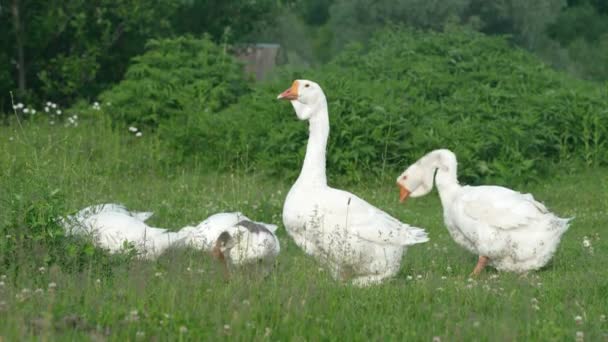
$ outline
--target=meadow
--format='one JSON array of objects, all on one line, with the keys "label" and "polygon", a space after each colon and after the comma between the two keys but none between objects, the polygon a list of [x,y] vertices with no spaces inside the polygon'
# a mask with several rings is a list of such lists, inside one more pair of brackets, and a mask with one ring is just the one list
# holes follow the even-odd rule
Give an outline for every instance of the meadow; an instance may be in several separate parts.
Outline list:
[{"label": "meadow", "polygon": [[[455,245],[443,225],[441,207],[436,194],[399,204],[394,180],[400,169],[369,173],[362,181],[345,180],[328,168],[329,182],[345,187],[403,221],[428,229],[432,241],[409,248],[397,277],[382,285],[362,289],[336,282],[313,260],[302,253],[286,235],[281,222],[282,203],[294,177],[276,177],[235,164],[230,170],[215,171],[215,166],[195,160],[185,165],[161,162],[162,138],[145,132],[139,137],[125,129],[114,127],[108,119],[100,117],[52,126],[45,120],[29,120],[0,128],[0,340],[198,340],[403,340],[422,341],[569,340],[608,341],[608,279],[606,269],[608,262],[608,169],[577,164],[556,164],[553,176],[516,189],[532,193],[561,217],[575,217],[552,262],[544,269],[524,276],[487,270],[479,278],[468,278],[477,258]],[[120,202],[135,210],[154,210],[152,225],[174,229],[198,222],[215,212],[239,210],[254,219],[280,224],[279,233],[282,250],[273,273],[264,279],[251,272],[235,272],[227,282],[209,255],[191,250],[171,250],[155,261],[142,261],[130,256],[109,256],[85,242],[63,236],[53,219],[94,203]]]}]

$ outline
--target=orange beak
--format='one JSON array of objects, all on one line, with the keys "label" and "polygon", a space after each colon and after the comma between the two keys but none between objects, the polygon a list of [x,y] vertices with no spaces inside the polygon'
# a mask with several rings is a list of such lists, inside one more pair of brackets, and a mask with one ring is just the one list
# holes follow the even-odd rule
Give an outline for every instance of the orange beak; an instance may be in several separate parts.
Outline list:
[{"label": "orange beak", "polygon": [[399,184],[398,185],[400,189],[400,202],[402,203],[407,199],[410,194],[410,191],[403,186]]},{"label": "orange beak", "polygon": [[283,92],[277,96],[277,99],[290,100],[297,100],[298,98],[298,80],[294,81],[291,87]]}]

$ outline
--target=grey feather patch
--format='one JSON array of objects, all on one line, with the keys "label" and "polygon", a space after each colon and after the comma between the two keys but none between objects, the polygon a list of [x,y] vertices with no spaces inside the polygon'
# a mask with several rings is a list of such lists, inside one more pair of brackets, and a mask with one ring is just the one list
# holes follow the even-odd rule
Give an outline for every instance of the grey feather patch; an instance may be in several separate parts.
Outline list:
[{"label": "grey feather patch", "polygon": [[216,243],[219,242],[220,246],[225,247],[228,245],[228,244],[232,239],[231,235],[228,232],[224,231],[219,236],[216,242]]},{"label": "grey feather patch", "polygon": [[268,233],[272,233],[265,226],[257,223],[245,220],[243,220],[236,224],[243,227],[244,227],[248,230],[253,233],[257,233],[261,232]]}]

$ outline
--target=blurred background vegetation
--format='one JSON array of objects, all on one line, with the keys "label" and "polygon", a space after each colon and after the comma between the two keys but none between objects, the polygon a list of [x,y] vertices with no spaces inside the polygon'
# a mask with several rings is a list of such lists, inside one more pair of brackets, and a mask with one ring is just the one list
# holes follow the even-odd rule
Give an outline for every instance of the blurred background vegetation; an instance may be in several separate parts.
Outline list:
[{"label": "blurred background vegetation", "polygon": [[[465,181],[526,182],[550,173],[555,163],[572,162],[587,166],[608,164],[608,2],[600,0],[236,0],[83,1],[79,0],[0,0],[0,40],[5,48],[0,51],[0,108],[6,124],[15,118],[74,124],[74,114],[85,120],[108,116],[118,131],[133,125],[153,133],[162,146],[157,159],[166,165],[203,161],[221,170],[236,166],[291,177],[298,172],[306,137],[306,127],[296,122],[290,107],[276,103],[273,98],[296,77],[317,80],[328,93],[332,126],[329,160],[330,171],[356,182],[366,175],[395,171],[434,147],[454,148],[461,158]],[[277,43],[282,47],[276,61],[281,65],[265,82],[254,83],[230,52],[243,43]],[[67,109],[68,116],[50,107],[48,101]]]}]

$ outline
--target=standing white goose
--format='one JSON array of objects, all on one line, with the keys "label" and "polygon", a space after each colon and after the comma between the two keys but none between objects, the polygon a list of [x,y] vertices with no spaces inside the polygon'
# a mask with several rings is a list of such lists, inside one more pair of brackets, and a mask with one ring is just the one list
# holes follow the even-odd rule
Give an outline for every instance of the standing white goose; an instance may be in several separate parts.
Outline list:
[{"label": "standing white goose", "polygon": [[429,241],[423,229],[412,227],[401,222],[349,192],[332,188],[327,185],[326,174],[326,147],[329,134],[329,123],[327,103],[324,93],[317,83],[306,80],[296,80],[290,88],[278,96],[279,99],[290,100],[299,119],[309,121],[309,137],[306,154],[300,175],[286,197],[283,210],[283,220],[286,230],[300,248],[326,265],[335,279],[352,279],[353,284],[362,286],[377,283],[396,274],[399,270],[403,254],[406,246]]},{"label": "standing white goose", "polygon": [[562,235],[568,229],[570,219],[562,219],[547,210],[543,204],[536,201],[531,194],[524,194],[499,186],[461,186],[457,180],[457,162],[455,154],[443,148],[429,153],[407,168],[396,180],[401,190],[400,198],[402,202],[409,197],[417,197],[427,195],[433,189],[433,178],[437,169],[435,180],[443,208],[445,223],[450,234],[456,243],[480,257],[472,274],[478,275],[488,263],[500,271],[524,272],[541,268],[550,260],[556,250]]}]

